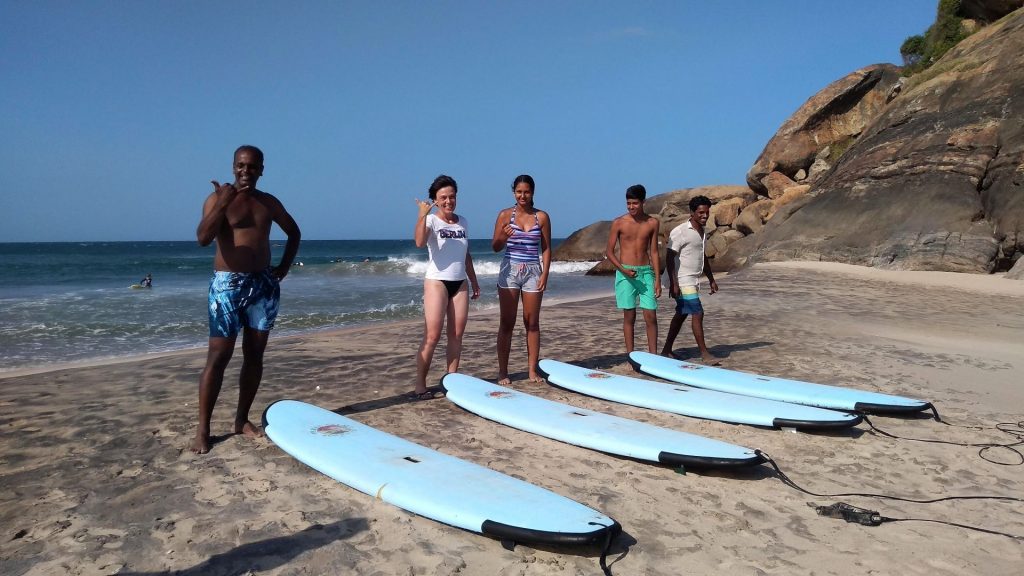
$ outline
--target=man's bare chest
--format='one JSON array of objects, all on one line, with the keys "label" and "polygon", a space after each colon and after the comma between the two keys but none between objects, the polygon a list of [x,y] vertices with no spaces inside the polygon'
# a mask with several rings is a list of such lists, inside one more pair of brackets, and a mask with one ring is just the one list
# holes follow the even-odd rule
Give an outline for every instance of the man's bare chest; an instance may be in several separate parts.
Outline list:
[{"label": "man's bare chest", "polygon": [[259,228],[266,227],[269,222],[270,216],[269,212],[265,206],[260,202],[251,198],[239,198],[230,204],[226,212],[226,219],[229,226],[234,229],[251,228]]}]

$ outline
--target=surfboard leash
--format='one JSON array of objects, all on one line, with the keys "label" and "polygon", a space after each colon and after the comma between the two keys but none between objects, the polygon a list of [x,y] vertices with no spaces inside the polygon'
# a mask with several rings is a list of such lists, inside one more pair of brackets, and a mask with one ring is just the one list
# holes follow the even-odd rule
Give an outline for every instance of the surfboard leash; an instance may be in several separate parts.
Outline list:
[{"label": "surfboard leash", "polygon": [[[842,501],[828,506],[821,506],[808,502],[820,516],[844,519],[848,522],[871,526],[877,526],[884,523],[902,521],[917,521],[943,524],[990,534],[1004,536],[1019,541],[1024,541],[1024,537],[994,530],[942,520],[914,518],[893,518],[882,516],[879,512],[853,506]],[[827,498],[852,496],[885,499],[914,503],[926,504],[954,500],[995,500],[1024,502],[1022,498],[1007,496],[950,496],[927,500],[922,500],[888,495],[868,493],[851,493],[821,494],[810,491],[797,484],[783,472],[775,461],[768,455],[759,450],[755,450],[755,454],[761,456],[775,471],[780,481],[787,486],[808,495]]]},{"label": "surfboard leash", "polygon": [[[925,439],[899,436],[877,428],[867,415],[862,415],[864,422],[868,424],[870,433],[881,435],[890,438],[928,443],[943,444],[966,447],[979,447],[978,456],[985,461],[1002,466],[1018,466],[1024,464],[1024,454],[1016,447],[1024,445],[1024,421],[997,423],[994,427],[997,431],[1008,434],[1018,440],[1007,444],[993,443],[964,443],[935,439]],[[1018,462],[1000,462],[987,456],[987,451],[996,448],[1002,448],[1013,452],[1019,460]],[[936,418],[937,421],[946,425],[981,430],[985,429],[983,427],[967,426],[960,426],[943,421]]]},{"label": "surfboard leash", "polygon": [[813,507],[819,516],[842,519],[849,523],[855,523],[867,526],[878,526],[884,523],[912,521],[936,523],[948,525],[995,535],[1005,536],[1020,541],[1024,541],[1024,537],[979,527],[941,520],[917,518],[893,518],[880,515],[878,512],[850,505],[844,502],[838,502],[827,506],[823,506],[808,502],[808,506]]},{"label": "surfboard leash", "polygon": [[[610,568],[607,564],[607,557],[610,551],[612,543],[616,536],[621,533],[622,530],[620,525],[616,524],[608,528],[605,534],[605,538],[601,548],[601,554],[599,560],[599,564],[605,576],[613,576]],[[591,525],[605,526],[605,525],[594,522],[590,522]]]}]

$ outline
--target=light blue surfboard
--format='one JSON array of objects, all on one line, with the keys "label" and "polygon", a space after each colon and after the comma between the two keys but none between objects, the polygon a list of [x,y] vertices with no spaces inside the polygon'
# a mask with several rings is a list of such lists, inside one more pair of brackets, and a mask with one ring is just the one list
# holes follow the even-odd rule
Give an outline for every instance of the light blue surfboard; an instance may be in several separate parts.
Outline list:
[{"label": "light blue surfboard", "polygon": [[859,415],[812,407],[701,389],[678,384],[658,382],[589,369],[544,358],[539,364],[551,384],[588,395],[626,404],[696,417],[734,423],[783,428],[797,428],[806,430],[841,429],[857,425],[863,418]]},{"label": "light blue surfboard", "polygon": [[463,374],[449,373],[443,377],[442,384],[447,391],[447,398],[468,411],[493,421],[536,434],[578,446],[618,455],[677,466],[700,468],[722,468],[755,465],[765,460],[750,449],[703,437],[552,401],[534,396]]},{"label": "light blue surfboard", "polygon": [[931,408],[931,403],[904,397],[847,388],[765,376],[690,363],[645,352],[634,351],[630,355],[630,362],[641,371],[657,377],[710,390],[831,409],[876,413],[905,413],[918,412]]},{"label": "light blue surfboard", "polygon": [[283,450],[305,464],[338,481],[364,493],[416,514],[456,527],[509,541],[549,544],[590,544],[599,542],[621,530],[619,524],[608,516],[555,493],[489,469],[416,444],[316,406],[293,400],[281,400],[270,405],[264,412],[263,423],[267,436]]}]

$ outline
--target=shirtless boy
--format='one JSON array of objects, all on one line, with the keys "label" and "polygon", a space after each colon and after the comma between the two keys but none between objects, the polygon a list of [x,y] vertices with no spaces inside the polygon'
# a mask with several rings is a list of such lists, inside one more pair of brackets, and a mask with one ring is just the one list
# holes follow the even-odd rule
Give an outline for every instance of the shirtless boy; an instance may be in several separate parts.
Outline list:
[{"label": "shirtless boy", "polygon": [[[645,213],[643,207],[646,195],[646,189],[640,184],[629,187],[626,192],[627,213],[613,221],[606,250],[606,256],[616,268],[615,291],[617,307],[623,310],[623,330],[627,354],[634,350],[634,327],[638,300],[644,316],[649,351],[655,354],[657,347],[657,300],[661,295],[661,286],[657,279],[660,271],[658,245],[659,221]],[[616,243],[620,249],[617,257],[615,251]]]},{"label": "shirtless boy", "polygon": [[703,324],[704,311],[698,295],[699,278],[703,274],[707,276],[711,294],[717,293],[718,288],[705,253],[707,233],[704,227],[709,219],[711,202],[706,196],[696,196],[689,201],[690,218],[672,230],[670,234],[667,249],[667,274],[670,280],[670,295],[676,299],[676,310],[670,325],[662,355],[675,358],[672,348],[676,337],[688,314],[692,316],[691,326],[703,363],[714,365],[719,364],[719,358],[710,353],[705,342]]},{"label": "shirtless boy", "polygon": [[[189,450],[202,455],[210,450],[210,420],[222,385],[224,372],[232,356],[238,333],[243,332],[243,359],[239,379],[239,398],[234,421],[234,433],[252,437],[262,436],[262,431],[249,420],[248,414],[256,395],[262,376],[264,351],[278,311],[279,299],[279,283],[287,274],[298,251],[301,234],[298,226],[276,197],[256,189],[256,183],[263,173],[263,153],[255,146],[243,146],[235,150],[233,168],[234,184],[222,184],[212,180],[214,190],[204,202],[202,219],[197,228],[197,240],[202,247],[216,240],[215,269],[209,292],[209,334],[207,362],[200,379],[198,428]],[[271,267],[270,234],[272,223],[276,223],[287,236],[287,242],[279,266]]]}]

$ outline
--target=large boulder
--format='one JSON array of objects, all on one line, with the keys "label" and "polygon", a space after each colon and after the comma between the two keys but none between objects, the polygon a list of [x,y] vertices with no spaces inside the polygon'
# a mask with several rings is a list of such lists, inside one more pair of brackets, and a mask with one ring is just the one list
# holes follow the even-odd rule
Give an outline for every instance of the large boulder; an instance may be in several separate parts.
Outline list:
[{"label": "large boulder", "polygon": [[611,221],[599,221],[574,232],[564,241],[552,251],[552,259],[556,261],[594,261],[604,259],[606,246],[611,227]]},{"label": "large boulder", "polygon": [[925,71],[909,79],[898,97],[868,126],[831,171],[803,197],[781,208],[759,234],[731,245],[717,266],[736,265],[750,260],[818,259],[898,269],[985,272],[1007,268],[1024,248],[1024,96],[1024,10],[1020,10],[963,40]]},{"label": "large boulder", "polygon": [[773,199],[772,204],[765,216],[765,220],[770,220],[779,209],[786,205],[791,203],[807,194],[811,187],[810,185],[796,185],[785,189],[779,197]]},{"label": "large boulder", "polygon": [[744,208],[752,203],[748,198],[740,197],[733,197],[719,202],[712,205],[711,212],[711,216],[714,220],[716,226],[731,226],[737,217]]},{"label": "large boulder", "polygon": [[780,197],[786,189],[796,185],[795,181],[778,171],[773,171],[760,180],[766,190],[766,194],[769,198],[774,199]]},{"label": "large boulder", "polygon": [[745,234],[754,234],[760,231],[767,219],[768,213],[772,210],[773,202],[768,199],[762,199],[747,206],[733,222],[733,228]]},{"label": "large boulder", "polygon": [[1024,280],[1024,257],[1017,259],[1016,263],[1010,269],[1007,273],[1005,277],[1007,279]]},{"label": "large boulder", "polygon": [[[747,175],[747,184],[756,192],[767,197],[769,190],[763,179],[773,172],[778,172],[793,180],[803,180],[796,177],[800,171],[808,172],[808,184],[826,172],[822,167],[830,166],[878,115],[885,106],[887,96],[899,79],[899,68],[890,64],[877,64],[858,70],[832,83],[806,101],[779,129],[766,146]],[[818,157],[824,148],[830,148],[828,157]]]}]

